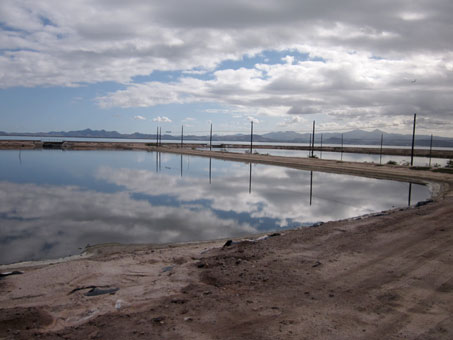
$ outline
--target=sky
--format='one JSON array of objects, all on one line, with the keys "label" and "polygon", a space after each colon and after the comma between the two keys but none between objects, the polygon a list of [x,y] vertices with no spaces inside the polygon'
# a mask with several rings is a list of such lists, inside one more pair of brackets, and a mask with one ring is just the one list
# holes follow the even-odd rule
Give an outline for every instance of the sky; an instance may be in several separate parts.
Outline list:
[{"label": "sky", "polygon": [[0,0],[0,132],[38,132],[95,129],[115,130],[124,133],[154,133],[157,125],[177,135],[183,126],[185,133],[208,134],[212,122],[214,134],[247,133],[253,120],[255,133],[286,131],[309,132],[315,119],[318,131],[346,131],[354,129],[380,129],[388,132],[411,133],[413,116],[417,112],[417,128],[420,133],[453,137],[453,2],[449,0],[338,0],[233,0],[223,1],[201,0],[70,0]]}]

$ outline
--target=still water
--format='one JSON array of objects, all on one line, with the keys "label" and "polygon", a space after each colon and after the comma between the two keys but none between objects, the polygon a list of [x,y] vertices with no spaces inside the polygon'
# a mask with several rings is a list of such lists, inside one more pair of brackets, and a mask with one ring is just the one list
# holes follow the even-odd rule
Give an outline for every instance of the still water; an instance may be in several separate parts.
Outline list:
[{"label": "still water", "polygon": [[[365,162],[379,164],[385,164],[390,161],[393,161],[400,165],[406,165],[410,164],[410,156],[402,156],[388,155],[370,154],[331,152],[325,152],[315,151],[314,155],[320,159],[333,160],[352,162]],[[267,149],[253,149],[253,153],[266,154],[275,156],[308,158],[311,152],[307,150]],[[429,158],[430,157],[414,157],[414,166],[428,166],[428,165],[440,167],[446,166],[449,160],[444,158],[431,158],[431,164]],[[249,153],[250,149],[240,148],[227,148],[221,149],[217,148],[213,148],[212,151],[226,151],[236,153]],[[200,149],[205,150],[208,148],[201,148]],[[362,148],[366,146],[358,146]]]},{"label": "still water", "polygon": [[273,166],[226,161],[207,158],[141,151],[76,151],[44,150],[0,151],[0,264],[29,260],[48,259],[80,253],[86,245],[110,242],[131,243],[168,243],[234,237],[301,226],[308,226],[320,221],[342,219],[415,203],[430,197],[428,187],[408,183],[298,170]]}]

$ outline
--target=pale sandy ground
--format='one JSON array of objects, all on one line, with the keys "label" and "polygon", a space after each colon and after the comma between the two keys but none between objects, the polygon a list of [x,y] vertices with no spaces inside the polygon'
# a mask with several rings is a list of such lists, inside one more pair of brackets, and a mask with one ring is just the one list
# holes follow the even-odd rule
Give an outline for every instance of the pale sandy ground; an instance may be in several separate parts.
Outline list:
[{"label": "pale sandy ground", "polygon": [[[408,179],[422,183],[430,182],[435,194],[435,201],[420,207],[396,210],[382,214],[343,221],[330,222],[318,227],[299,229],[254,242],[238,240],[229,247],[222,247],[225,241],[166,246],[100,246],[90,249],[88,256],[47,264],[20,264],[0,267],[0,271],[21,270],[25,273],[0,279],[0,339],[313,339],[453,339],[453,195],[451,189],[453,175],[411,170],[406,168],[342,162],[252,155],[224,154],[185,150],[184,153],[208,155],[245,161],[250,160],[278,165],[346,173],[381,178]],[[120,289],[113,294],[86,297],[87,288],[70,293],[74,289],[89,286]]]}]

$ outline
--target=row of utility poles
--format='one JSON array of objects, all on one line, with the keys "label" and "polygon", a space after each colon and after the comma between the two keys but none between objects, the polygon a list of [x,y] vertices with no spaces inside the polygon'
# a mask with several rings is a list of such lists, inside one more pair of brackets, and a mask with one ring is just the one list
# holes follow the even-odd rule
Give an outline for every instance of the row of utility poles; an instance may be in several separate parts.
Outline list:
[{"label": "row of utility poles", "polygon": [[[314,119],[312,129],[312,133],[310,136],[309,144],[310,148],[309,157],[315,157],[314,153],[315,145],[315,121]],[[413,129],[411,149],[411,160],[410,165],[413,166],[415,142],[416,116],[414,113],[413,124]],[[156,145],[161,147],[162,143],[162,128],[157,127],[156,138]],[[253,121],[251,121],[250,140],[250,153],[254,152],[253,151]],[[383,134],[381,134],[380,147],[380,165],[382,161],[383,145]],[[180,146],[182,149],[184,141],[184,128],[182,124],[181,131],[181,139]],[[341,161],[343,157],[344,142],[343,134],[341,134]],[[212,122],[210,128],[209,149],[212,150]],[[433,137],[431,133],[430,148],[430,155],[429,166],[431,166],[431,157]],[[322,139],[323,135],[321,133],[320,150],[322,156]]]}]

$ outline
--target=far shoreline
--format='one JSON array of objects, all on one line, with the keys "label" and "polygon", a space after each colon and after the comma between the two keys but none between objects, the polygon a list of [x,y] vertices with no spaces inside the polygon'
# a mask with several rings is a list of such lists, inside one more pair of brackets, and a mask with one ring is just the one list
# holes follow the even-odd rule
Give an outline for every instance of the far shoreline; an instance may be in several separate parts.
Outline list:
[{"label": "far shoreline", "polygon": [[[152,151],[157,148],[182,149],[191,149],[210,148],[209,142],[194,142],[186,141],[182,144],[177,141],[169,143],[162,143],[158,145],[155,141],[143,142],[117,141],[113,142],[99,141],[68,141],[55,139],[46,141],[44,137],[42,140],[22,140],[18,139],[4,140],[0,140],[0,150],[20,150],[43,149],[80,150],[137,150]],[[256,143],[252,145],[252,150],[258,150],[269,149],[295,151],[304,151],[348,153],[394,156],[411,156],[411,149],[400,147],[383,147],[383,148],[368,146],[323,146],[316,145],[312,148],[311,146],[295,145],[282,145],[278,143],[264,145]],[[414,148],[414,157],[453,159],[453,150],[443,149]],[[228,148],[247,149],[251,149],[250,143],[225,143],[213,142],[211,148],[224,149]]]}]

